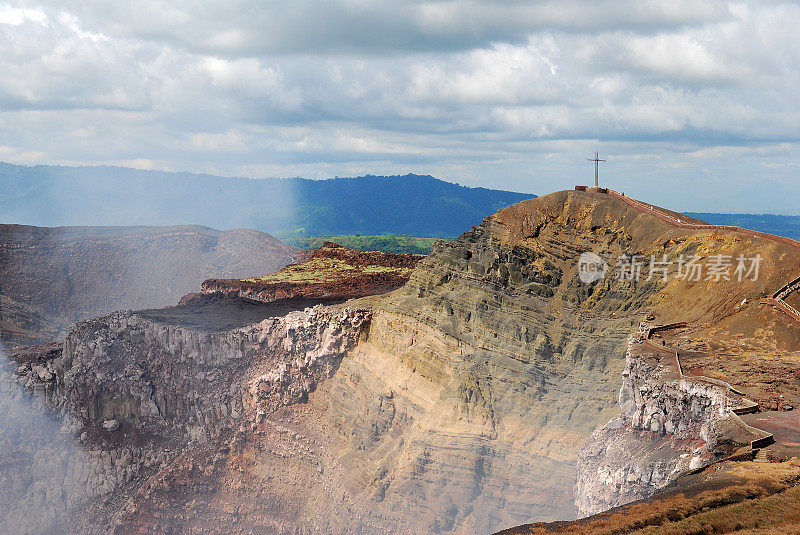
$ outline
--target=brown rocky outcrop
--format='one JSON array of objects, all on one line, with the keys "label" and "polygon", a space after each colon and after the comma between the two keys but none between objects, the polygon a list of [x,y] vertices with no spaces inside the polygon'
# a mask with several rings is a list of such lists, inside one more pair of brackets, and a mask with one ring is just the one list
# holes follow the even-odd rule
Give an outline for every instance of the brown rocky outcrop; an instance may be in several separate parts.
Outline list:
[{"label": "brown rocky outcrop", "polygon": [[290,265],[273,274],[246,279],[210,279],[203,282],[201,287],[202,293],[214,293],[233,294],[256,301],[270,302],[280,299],[303,298],[326,298],[349,299],[384,293],[394,290],[406,283],[412,271],[424,255],[401,254],[375,251],[363,252],[330,242],[325,242],[322,247],[315,250],[302,262]]}]

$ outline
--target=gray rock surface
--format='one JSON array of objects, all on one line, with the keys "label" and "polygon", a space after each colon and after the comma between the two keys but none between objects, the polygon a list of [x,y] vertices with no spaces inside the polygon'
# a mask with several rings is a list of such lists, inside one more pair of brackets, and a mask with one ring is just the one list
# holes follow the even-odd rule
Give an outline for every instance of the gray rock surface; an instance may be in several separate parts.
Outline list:
[{"label": "gray rock surface", "polygon": [[578,473],[575,488],[575,501],[582,515],[589,515],[651,496],[681,474],[710,464],[740,446],[748,444],[753,437],[730,415],[726,390],[719,386],[678,376],[673,357],[659,355],[640,343],[640,335],[633,335],[630,342],[619,397],[620,415],[594,432],[578,454]]},{"label": "gray rock surface", "polygon": [[52,529],[83,533],[109,530],[121,490],[129,483],[151,477],[182,456],[224,436],[235,441],[235,431],[245,431],[272,408],[303,400],[321,378],[330,374],[369,321],[369,313],[362,310],[328,310],[316,307],[224,333],[204,333],[156,323],[127,311],[75,324],[62,351],[49,353],[44,361],[20,364],[2,372],[2,460],[5,467],[0,476],[0,533],[42,533]]}]

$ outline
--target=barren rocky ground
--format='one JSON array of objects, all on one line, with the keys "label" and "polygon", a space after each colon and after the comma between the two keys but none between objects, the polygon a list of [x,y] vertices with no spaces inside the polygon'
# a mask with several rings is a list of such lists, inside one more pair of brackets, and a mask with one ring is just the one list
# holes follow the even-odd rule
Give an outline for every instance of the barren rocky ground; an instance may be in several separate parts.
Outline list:
[{"label": "barren rocky ground", "polygon": [[548,535],[563,534],[610,535],[619,533],[685,535],[697,533],[796,534],[800,523],[800,463],[796,458],[789,461],[765,464],[743,459],[721,462],[700,472],[679,477],[655,497],[637,502],[577,521],[527,525],[501,531],[496,535]]},{"label": "barren rocky ground", "polygon": [[330,242],[325,242],[321,247],[315,250],[302,262],[288,266],[274,273],[243,279],[210,279],[203,282],[202,291],[206,293],[235,294],[252,300],[268,302],[285,297],[295,298],[299,297],[318,298],[333,296],[339,299],[347,299],[385,293],[403,286],[408,280],[417,263],[422,259],[422,255],[388,253],[384,252],[362,252]]}]

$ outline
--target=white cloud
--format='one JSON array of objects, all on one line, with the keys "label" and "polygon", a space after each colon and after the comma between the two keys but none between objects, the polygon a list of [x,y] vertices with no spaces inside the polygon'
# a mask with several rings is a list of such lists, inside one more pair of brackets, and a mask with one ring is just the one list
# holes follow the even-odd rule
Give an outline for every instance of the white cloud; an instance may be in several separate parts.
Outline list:
[{"label": "white cloud", "polygon": [[[746,172],[792,170],[800,128],[800,106],[795,95],[800,84],[800,36],[795,28],[800,6],[790,2],[656,1],[416,1],[375,3],[363,0],[275,2],[236,0],[230,3],[145,0],[136,3],[89,0],[20,0],[0,5],[0,159],[25,163],[117,163],[228,174],[329,176],[363,172],[431,172],[465,183],[543,192],[583,169],[583,153],[603,149],[632,176],[642,161],[656,159],[664,180],[690,183],[703,168],[714,174],[719,162],[746,158],[731,180],[746,180]],[[657,180],[643,171],[640,180]]]},{"label": "white cloud", "polygon": [[207,54],[242,56],[282,53],[306,53],[323,54],[349,52],[364,54],[391,51],[465,50],[495,42],[523,42],[531,33],[553,29],[568,31],[604,31],[613,29],[670,28],[722,20],[730,17],[726,3],[715,0],[675,0],[669,3],[656,0],[609,0],[581,1],[550,0],[537,2],[474,0],[402,0],[387,2],[295,0],[289,4],[281,0],[233,0],[223,3],[206,0],[191,2],[164,2],[160,0],[140,0],[134,3],[102,0],[42,0],[31,4],[45,4],[74,13],[97,27],[105,28],[120,37],[155,40]]},{"label": "white cloud", "polygon": [[793,148],[792,143],[780,143],[760,146],[718,146],[706,148],[690,152],[688,156],[698,159],[719,159],[734,158],[738,159],[750,156],[785,155],[792,152]]},{"label": "white cloud", "polygon": [[9,5],[0,5],[0,24],[15,26],[20,26],[28,22],[36,23],[42,25],[46,25],[47,18],[43,10],[37,9],[14,8]]},{"label": "white cloud", "polygon": [[243,150],[247,148],[243,134],[237,131],[227,131],[222,133],[197,133],[190,135],[189,141],[192,148],[207,151],[232,151]]},{"label": "white cloud", "polygon": [[149,159],[143,158],[137,158],[139,159],[119,160],[113,164],[116,165],[135,169],[144,170],[151,170],[155,168],[155,162]]},{"label": "white cloud", "polygon": [[712,53],[707,45],[692,34],[662,35],[635,38],[625,45],[631,62],[634,66],[651,72],[667,80],[685,80],[705,82],[726,81],[743,78],[748,72],[737,72],[730,63],[730,58],[719,57]]}]

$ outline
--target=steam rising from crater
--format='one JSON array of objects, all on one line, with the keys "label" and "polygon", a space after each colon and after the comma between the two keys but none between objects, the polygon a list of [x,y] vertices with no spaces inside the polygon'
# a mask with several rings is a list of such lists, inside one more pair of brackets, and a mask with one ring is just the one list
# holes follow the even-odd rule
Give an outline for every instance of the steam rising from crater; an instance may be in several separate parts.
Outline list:
[{"label": "steam rising from crater", "polygon": [[90,459],[73,438],[73,431],[67,419],[57,420],[46,413],[47,409],[35,398],[24,396],[22,387],[17,382],[14,363],[7,357],[4,348],[0,345],[0,533],[60,533],[67,521],[69,511],[90,495],[90,489],[80,476],[88,465]]}]

